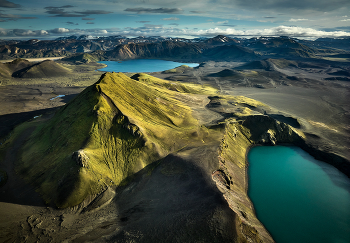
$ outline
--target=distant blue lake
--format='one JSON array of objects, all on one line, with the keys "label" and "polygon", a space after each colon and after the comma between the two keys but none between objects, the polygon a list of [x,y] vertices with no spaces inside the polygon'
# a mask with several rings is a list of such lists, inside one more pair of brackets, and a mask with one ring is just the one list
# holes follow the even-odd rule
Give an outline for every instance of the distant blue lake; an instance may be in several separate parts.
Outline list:
[{"label": "distant blue lake", "polygon": [[254,205],[258,219],[263,223],[274,239],[278,243],[350,243],[350,179],[330,165],[316,160],[308,154],[299,148],[295,147],[275,146],[261,146],[252,148],[248,155],[249,166],[248,170],[249,180],[249,189],[248,193]]},{"label": "distant blue lake", "polygon": [[168,70],[182,65],[186,65],[190,67],[196,67],[200,64],[194,63],[182,63],[170,61],[161,60],[153,59],[137,59],[133,60],[130,60],[118,62],[116,61],[101,61],[97,63],[102,63],[107,65],[107,67],[105,68],[99,69],[99,71],[114,72],[156,72]]}]

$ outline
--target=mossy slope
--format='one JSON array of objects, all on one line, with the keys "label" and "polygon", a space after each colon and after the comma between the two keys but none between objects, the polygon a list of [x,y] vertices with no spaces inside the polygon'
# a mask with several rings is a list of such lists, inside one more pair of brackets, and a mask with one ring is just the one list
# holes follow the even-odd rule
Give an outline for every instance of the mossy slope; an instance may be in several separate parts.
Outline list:
[{"label": "mossy slope", "polygon": [[35,64],[23,69],[16,72],[14,72],[12,76],[22,78],[44,78],[55,77],[64,76],[71,73],[71,70],[68,69],[58,64],[51,60],[45,60],[45,61]]},{"label": "mossy slope", "polygon": [[193,139],[191,134],[198,130],[198,123],[191,115],[191,110],[186,106],[174,98],[176,93],[160,86],[148,85],[143,82],[134,80],[120,73],[105,73],[98,82],[84,90],[81,94],[59,110],[52,119],[37,128],[23,148],[20,162],[17,168],[21,175],[28,181],[34,184],[47,202],[53,202],[60,207],[74,206],[80,203],[90,195],[95,195],[104,190],[107,186],[118,185],[127,177],[175,149],[181,144],[182,146]]},{"label": "mossy slope", "polygon": [[8,78],[12,76],[13,73],[20,70],[28,67],[32,65],[31,64],[28,60],[17,58],[19,59],[16,59],[11,62],[4,63],[0,63],[0,77]]},{"label": "mossy slope", "polygon": [[154,86],[160,88],[164,88],[171,91],[174,91],[182,93],[203,94],[216,94],[217,90],[216,89],[211,87],[212,86],[200,86],[202,85],[188,83],[184,84],[180,82],[175,82],[173,81],[171,82],[157,78],[147,74],[141,73],[140,73],[133,75],[131,78],[139,81],[145,83],[145,84]]}]

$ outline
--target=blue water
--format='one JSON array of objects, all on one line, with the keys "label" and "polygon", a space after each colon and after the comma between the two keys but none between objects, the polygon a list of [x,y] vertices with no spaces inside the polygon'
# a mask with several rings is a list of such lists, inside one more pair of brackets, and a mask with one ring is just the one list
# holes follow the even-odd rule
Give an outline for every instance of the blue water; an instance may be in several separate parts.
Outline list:
[{"label": "blue water", "polygon": [[115,72],[156,72],[168,70],[182,65],[186,65],[190,67],[196,67],[200,64],[194,63],[181,63],[170,61],[161,60],[153,59],[137,59],[133,60],[129,60],[120,62],[112,61],[101,61],[97,63],[102,63],[108,65],[107,67],[100,69],[98,71]]},{"label": "blue water", "polygon": [[57,96],[52,98],[49,100],[53,100],[57,98],[64,97],[66,95],[59,95]]},{"label": "blue water", "polygon": [[249,167],[248,171],[249,181],[249,189],[248,193],[254,205],[258,219],[263,223],[274,239],[278,243],[350,243],[350,179],[330,165],[316,160],[308,154],[299,148],[295,147],[275,146],[261,146],[252,148],[248,155]]}]

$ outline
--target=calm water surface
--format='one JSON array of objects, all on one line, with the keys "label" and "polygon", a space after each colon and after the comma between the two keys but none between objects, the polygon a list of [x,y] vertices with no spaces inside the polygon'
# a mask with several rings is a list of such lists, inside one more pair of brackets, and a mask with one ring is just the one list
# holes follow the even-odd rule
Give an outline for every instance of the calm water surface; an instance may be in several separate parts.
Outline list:
[{"label": "calm water surface", "polygon": [[295,147],[275,146],[261,146],[252,148],[248,155],[249,167],[248,173],[249,177],[249,189],[248,193],[254,205],[258,218],[265,226],[277,243],[350,243],[350,179],[333,167],[325,163],[316,160],[308,154],[299,148]]},{"label": "calm water surface", "polygon": [[137,59],[133,60],[129,60],[120,62],[114,61],[101,61],[97,63],[102,63],[108,65],[106,68],[100,69],[99,68],[100,71],[113,72],[155,72],[167,70],[183,65],[186,65],[191,67],[195,67],[199,65],[200,64],[194,63],[181,63],[169,61],[152,59]]}]

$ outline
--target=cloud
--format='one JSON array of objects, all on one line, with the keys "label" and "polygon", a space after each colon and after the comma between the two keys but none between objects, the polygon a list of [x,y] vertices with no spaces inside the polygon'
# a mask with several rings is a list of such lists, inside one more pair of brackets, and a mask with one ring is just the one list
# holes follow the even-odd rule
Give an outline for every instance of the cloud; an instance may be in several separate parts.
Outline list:
[{"label": "cloud", "polygon": [[180,25],[177,23],[171,23],[167,25],[172,25],[176,26]]},{"label": "cloud", "polygon": [[308,21],[308,19],[303,19],[305,18],[300,19],[296,19],[292,18],[288,21],[293,22],[306,21]]},{"label": "cloud", "polygon": [[215,24],[221,25],[228,24],[228,20],[224,20],[226,21],[220,21]]},{"label": "cloud", "polygon": [[277,17],[267,16],[263,18],[272,19],[273,19]]},{"label": "cloud", "polygon": [[158,25],[148,24],[144,24],[144,27],[147,28],[153,29],[154,28],[160,28],[164,25]]},{"label": "cloud", "polygon": [[217,28],[202,30],[170,28],[159,28],[155,29],[139,28],[132,28],[128,29],[128,32],[125,31],[117,34],[130,35],[143,35],[176,36],[209,36],[209,37],[218,35],[241,36],[285,36],[304,38],[334,37],[350,36],[350,32],[340,31],[329,31],[331,32],[317,30],[310,28],[297,27],[281,26],[276,27],[264,29],[241,30],[237,30],[233,28],[229,28],[225,29]]},{"label": "cloud", "polygon": [[10,2],[6,0],[0,0],[0,7],[5,8],[20,8],[21,6],[21,5]]},{"label": "cloud", "polygon": [[75,13],[77,13],[87,16],[91,15],[95,15],[108,14],[113,13],[113,12],[102,10],[87,10],[85,11],[75,11]]},{"label": "cloud", "polygon": [[95,18],[82,18],[82,20],[95,20]]},{"label": "cloud", "polygon": [[138,23],[147,23],[152,21],[135,21]]},{"label": "cloud", "polygon": [[229,24],[229,21],[227,20],[223,21],[220,21],[215,23],[215,25],[219,26],[230,27],[235,27],[236,25]]},{"label": "cloud", "polygon": [[176,17],[171,17],[169,18],[164,18],[161,20],[170,21],[176,21],[180,19]]},{"label": "cloud", "polygon": [[347,22],[350,21],[350,19],[344,19],[339,21],[343,22]]},{"label": "cloud", "polygon": [[338,31],[346,31],[350,32],[350,26],[342,26],[340,27],[326,28],[322,28],[323,31],[331,32]]},{"label": "cloud", "polygon": [[57,34],[66,33],[70,32],[70,30],[65,28],[57,28],[50,30],[47,32]]},{"label": "cloud", "polygon": [[88,22],[85,24],[96,24],[93,22]]},{"label": "cloud", "polygon": [[140,7],[138,8],[128,8],[123,11],[132,12],[134,12],[138,14],[149,13],[154,13],[171,14],[178,14],[183,13],[183,10],[179,8],[155,8],[157,9],[147,8]]},{"label": "cloud", "polygon": [[1,22],[11,21],[15,21],[19,19],[37,19],[37,17],[25,17],[18,15],[8,14],[4,14],[0,13],[0,19],[4,19],[6,20]]},{"label": "cloud", "polygon": [[229,27],[235,27],[238,25],[228,24],[223,24],[218,26]]},{"label": "cloud", "polygon": [[77,11],[72,11],[68,12],[67,13],[66,8],[71,8],[75,6],[69,5],[64,5],[66,6],[57,7],[53,7],[49,6],[44,8],[48,11],[45,12],[47,13],[54,16],[51,17],[85,17],[91,15],[96,15],[113,13],[113,12],[102,10],[95,10]]},{"label": "cloud", "polygon": [[189,11],[192,13],[197,14],[202,14],[207,12],[204,11]]},{"label": "cloud", "polygon": [[304,39],[313,39],[321,37],[350,37],[350,27],[337,27],[337,29],[329,29],[317,30],[312,28],[281,26],[270,28],[261,29],[239,30],[232,27],[226,28],[222,28],[200,29],[196,28],[192,29],[181,29],[175,26],[144,24],[144,26],[135,28],[129,27],[122,29],[115,28],[107,29],[77,29],[57,28],[49,30],[24,30],[20,29],[12,30],[0,29],[0,35],[4,37],[22,37],[39,38],[45,36],[83,35],[104,36],[112,35],[135,36],[165,36],[176,37],[187,36],[191,37],[200,36],[205,36],[212,37],[218,35],[251,37],[266,36],[286,36]]},{"label": "cloud", "polygon": [[70,12],[66,12],[65,8],[71,8],[74,6],[68,5],[64,5],[66,6],[58,7],[51,7],[53,6],[45,7],[46,11],[47,9],[46,13],[47,13],[54,16],[51,17],[83,17],[87,15],[78,14]]},{"label": "cloud", "polygon": [[8,30],[0,28],[0,36],[18,37],[37,37],[49,35],[49,33],[45,30],[36,30],[20,29],[16,29]]},{"label": "cloud", "polygon": [[104,34],[108,34],[108,31],[106,30],[98,30],[97,33]]},{"label": "cloud", "polygon": [[20,30],[16,29],[12,31],[14,32],[13,33],[17,36],[30,36],[34,35],[35,36],[39,36],[48,35],[48,32],[45,30],[38,30],[34,31],[30,30]]},{"label": "cloud", "polygon": [[325,0],[282,0],[284,1],[278,0],[259,1],[253,0],[235,0],[235,2],[238,6],[243,7],[246,9],[261,10],[259,9],[272,10],[282,10],[287,11],[292,9],[297,10],[308,10],[324,12],[336,10],[350,5],[350,1],[346,0],[331,0],[333,1]]},{"label": "cloud", "polygon": [[109,31],[105,29],[77,29],[57,28],[49,30],[40,30],[18,29],[6,29],[0,28],[0,36],[3,38],[37,38],[44,37],[46,38],[50,36],[54,37],[55,36],[61,36],[78,35],[76,36],[83,35],[89,35],[100,36],[113,35],[113,33],[118,33],[116,32],[120,30],[119,28],[113,28],[109,30],[114,32],[109,33]]}]

